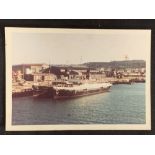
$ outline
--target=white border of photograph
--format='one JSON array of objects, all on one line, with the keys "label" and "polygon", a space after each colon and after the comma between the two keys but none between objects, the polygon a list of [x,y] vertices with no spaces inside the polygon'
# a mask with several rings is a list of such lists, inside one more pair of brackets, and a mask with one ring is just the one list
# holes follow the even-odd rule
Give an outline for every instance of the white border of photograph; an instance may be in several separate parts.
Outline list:
[{"label": "white border of photograph", "polygon": [[[17,28],[6,27],[5,30],[5,42],[6,62],[6,131],[45,131],[66,130],[151,130],[151,115],[150,84],[150,73],[151,75],[150,67],[151,63],[150,58],[151,51],[151,30],[133,29],[128,30],[122,29],[75,29],[71,29],[43,28],[21,28],[15,27]],[[12,52],[13,54],[12,47],[13,42],[12,39],[12,34],[17,32],[20,33],[55,33],[53,32],[60,33],[88,33],[99,34],[103,34],[107,32],[114,33],[120,33],[124,31],[129,31],[127,32],[136,31],[145,31],[146,33],[147,38],[148,42],[146,42],[147,46],[150,47],[150,49],[148,49],[146,65],[146,80],[145,97],[146,117],[145,115],[146,120],[146,124],[102,124],[84,125],[78,124],[80,125],[70,125],[72,124],[66,125],[16,125],[12,125]]]}]

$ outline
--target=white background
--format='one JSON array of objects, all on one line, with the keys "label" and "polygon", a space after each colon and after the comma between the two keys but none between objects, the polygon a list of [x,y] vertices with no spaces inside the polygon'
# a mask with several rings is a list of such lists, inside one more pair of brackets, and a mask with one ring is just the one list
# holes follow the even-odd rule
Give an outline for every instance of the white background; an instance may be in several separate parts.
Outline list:
[{"label": "white background", "polygon": [[0,151],[2,155],[31,155],[29,154],[36,155],[101,155],[117,155],[115,154],[122,155],[153,155],[154,153],[154,146],[153,141],[154,143],[154,137],[152,136],[113,136],[115,135],[107,136],[86,136],[88,135],[80,136],[66,136],[68,135],[61,136],[57,135],[53,136],[48,135],[46,136],[30,136],[26,135],[24,136],[6,136],[0,137]]},{"label": "white background", "polygon": [[[116,154],[121,155],[132,155],[155,154],[154,148],[155,140],[154,136],[113,136],[115,135],[107,136],[49,136],[8,136],[4,136],[0,136],[0,154],[19,155],[31,155],[29,154],[38,155],[53,155],[57,154],[78,155],[93,155],[91,154],[100,155],[98,154],[112,155]],[[35,0],[0,0],[0,18],[39,18],[58,18],[62,19],[69,18],[83,18],[91,19],[95,18],[106,19],[121,19],[125,18],[128,19],[132,19],[155,18],[155,6],[152,0],[93,0],[54,0],[41,0],[43,1]]]},{"label": "white background", "polygon": [[153,18],[155,17],[154,8],[154,0],[0,0],[0,18],[91,18],[89,19],[98,18],[135,18],[133,19],[139,18],[143,19],[144,18]]}]

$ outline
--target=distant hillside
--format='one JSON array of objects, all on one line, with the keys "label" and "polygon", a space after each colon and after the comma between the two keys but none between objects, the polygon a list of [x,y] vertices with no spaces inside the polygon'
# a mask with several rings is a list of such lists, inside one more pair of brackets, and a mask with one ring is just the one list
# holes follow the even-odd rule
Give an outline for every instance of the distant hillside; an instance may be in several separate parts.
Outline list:
[{"label": "distant hillside", "polygon": [[102,68],[100,67],[107,68],[141,68],[146,66],[146,62],[143,60],[130,60],[126,61],[119,61],[103,62],[91,62],[85,63],[82,65],[88,66],[86,67],[97,68]]}]

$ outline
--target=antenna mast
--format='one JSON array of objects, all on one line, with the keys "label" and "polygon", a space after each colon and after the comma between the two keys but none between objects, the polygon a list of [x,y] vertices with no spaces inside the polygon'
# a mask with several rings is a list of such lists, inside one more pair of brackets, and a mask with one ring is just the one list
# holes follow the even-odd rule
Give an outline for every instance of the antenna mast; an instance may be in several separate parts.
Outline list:
[{"label": "antenna mast", "polygon": [[125,55],[125,59],[126,61],[130,59],[129,58],[128,55]]},{"label": "antenna mast", "polygon": [[80,62],[81,65],[83,63],[83,59],[81,55]]}]

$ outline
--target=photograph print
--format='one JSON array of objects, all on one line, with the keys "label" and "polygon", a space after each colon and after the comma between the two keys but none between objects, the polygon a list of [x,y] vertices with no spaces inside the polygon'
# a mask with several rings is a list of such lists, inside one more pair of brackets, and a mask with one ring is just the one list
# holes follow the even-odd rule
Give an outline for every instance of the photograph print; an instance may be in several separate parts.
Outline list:
[{"label": "photograph print", "polygon": [[81,29],[47,28],[37,28],[5,27],[5,34],[6,68],[6,131],[37,131],[76,130],[151,130],[150,81],[150,72],[151,34],[151,30],[147,29]]}]

